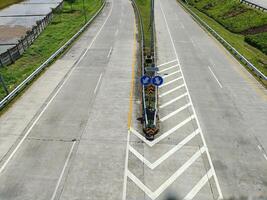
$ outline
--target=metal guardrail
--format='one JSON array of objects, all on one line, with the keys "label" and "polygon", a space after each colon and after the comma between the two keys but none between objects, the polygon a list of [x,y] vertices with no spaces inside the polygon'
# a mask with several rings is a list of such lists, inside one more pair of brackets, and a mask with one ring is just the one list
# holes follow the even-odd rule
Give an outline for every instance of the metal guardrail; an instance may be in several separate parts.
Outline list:
[{"label": "metal guardrail", "polygon": [[240,2],[251,6],[252,7],[254,7],[258,9],[266,12],[267,10],[267,8],[261,6],[246,0],[240,0]]},{"label": "metal guardrail", "polygon": [[205,22],[189,8],[183,2],[179,1],[188,12],[203,26],[221,43],[240,61],[243,63],[250,69],[261,79],[265,81],[267,80],[267,76],[266,76],[249,61],[240,53],[232,46],[222,37]]},{"label": "metal guardrail", "polygon": [[31,74],[21,83],[12,91],[0,102],[0,110],[4,108],[4,106],[17,96],[36,76],[40,74],[42,70],[43,70],[56,58],[76,40],[80,35],[80,34],[84,32],[85,30],[99,14],[103,9],[106,4],[106,1],[104,0],[102,5],[100,9],[98,11],[82,28],[69,40],[60,48],[52,55],[40,66]]},{"label": "metal guardrail", "polygon": [[[137,14],[139,22],[139,26],[141,33],[141,42],[140,40],[141,46],[141,57],[142,73],[142,77],[145,73],[144,66],[144,43],[145,39],[144,36],[143,23],[141,15],[137,5],[136,4],[135,0],[131,0],[132,4],[134,9]],[[147,109],[145,97],[145,88],[146,87],[142,86],[142,100],[143,118],[146,120],[144,121],[147,126],[148,123],[148,119],[146,111]]]}]

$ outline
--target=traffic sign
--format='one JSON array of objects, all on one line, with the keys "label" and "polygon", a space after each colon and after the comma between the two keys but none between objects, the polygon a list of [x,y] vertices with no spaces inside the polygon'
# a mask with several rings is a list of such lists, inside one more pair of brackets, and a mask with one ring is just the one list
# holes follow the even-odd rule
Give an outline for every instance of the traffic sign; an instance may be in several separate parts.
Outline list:
[{"label": "traffic sign", "polygon": [[151,78],[148,76],[145,75],[141,77],[141,84],[145,86],[146,86],[150,84],[151,84]]},{"label": "traffic sign", "polygon": [[159,86],[163,84],[163,78],[160,76],[156,76],[152,78],[152,82],[155,86]]}]

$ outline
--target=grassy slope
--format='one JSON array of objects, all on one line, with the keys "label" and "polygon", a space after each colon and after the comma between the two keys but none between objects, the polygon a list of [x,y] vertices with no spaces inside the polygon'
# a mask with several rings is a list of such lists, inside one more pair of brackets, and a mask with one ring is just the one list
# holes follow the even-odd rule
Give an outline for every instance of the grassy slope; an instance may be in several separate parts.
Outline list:
[{"label": "grassy slope", "polygon": [[[36,40],[30,48],[26,50],[22,57],[13,64],[4,68],[0,68],[0,72],[4,78],[5,82],[10,92],[13,89],[28,76],[42,63],[46,60],[58,49],[67,41],[84,25],[85,21],[84,16],[82,12],[82,0],[78,0],[73,6],[74,11],[70,13],[70,6],[66,3],[64,4],[63,11],[61,15],[57,14],[54,16],[53,20]],[[87,19],[90,19],[102,5],[101,0],[86,0]],[[5,94],[1,85],[0,86],[0,99],[2,99]]]},{"label": "grassy slope", "polygon": [[150,47],[151,38],[150,27],[150,0],[136,0],[137,5],[140,11],[143,22],[144,28],[145,41],[145,45],[146,47]]},{"label": "grassy slope", "polygon": [[22,1],[24,0],[0,0],[0,9],[2,9],[6,7],[15,3],[17,3]]},{"label": "grassy slope", "polygon": [[[267,25],[267,13],[257,10],[239,2],[239,0],[189,0],[189,3],[205,14],[212,18],[225,27],[225,28],[234,33],[239,33],[246,30],[256,27],[261,27],[259,26]],[[251,45],[259,49],[267,55],[267,41],[266,34],[258,34],[254,36],[246,36],[244,40]]]}]

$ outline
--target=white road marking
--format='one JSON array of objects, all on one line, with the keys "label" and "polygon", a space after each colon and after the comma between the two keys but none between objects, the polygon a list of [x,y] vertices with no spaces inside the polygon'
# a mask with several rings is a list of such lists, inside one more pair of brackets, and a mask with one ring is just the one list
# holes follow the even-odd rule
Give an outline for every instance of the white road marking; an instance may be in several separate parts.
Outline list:
[{"label": "white road marking", "polygon": [[114,47],[110,47],[109,54],[108,52],[107,58],[109,58],[112,52],[113,48]]},{"label": "white road marking", "polygon": [[263,154],[264,157],[267,161],[267,155],[265,154]]},{"label": "white road marking", "polygon": [[184,198],[184,200],[192,200],[195,196],[204,186],[213,175],[214,174],[212,169],[210,169],[201,179],[194,187]]},{"label": "white road marking", "polygon": [[169,70],[174,68],[178,66],[179,65],[176,65],[169,67],[162,70],[158,71],[158,73],[161,73]]},{"label": "white road marking", "polygon": [[222,85],[214,73],[210,67],[208,67],[213,76],[221,88],[224,87]]},{"label": "white road marking", "polygon": [[162,105],[159,106],[159,108],[163,108],[175,102],[188,95],[188,93],[185,93],[167,102]]},{"label": "white road marking", "polygon": [[262,150],[262,148],[259,144],[258,147],[261,152]]},{"label": "white road marking", "polygon": [[164,75],[163,78],[166,78],[176,74],[180,72],[180,70],[178,70],[176,71],[171,73],[167,75]]},{"label": "white road marking", "polygon": [[183,84],[181,85],[176,87],[158,96],[160,97],[160,98],[169,94],[183,87],[185,87],[185,84]]},{"label": "white road marking", "polygon": [[154,192],[153,192],[145,185],[133,174],[128,170],[128,177],[144,192],[153,200],[154,200],[171,185],[174,181],[188,169],[201,155],[203,153],[206,151],[206,147],[204,146],[199,150],[185,163],[170,177]]},{"label": "white road marking", "polygon": [[193,39],[191,37],[190,39],[194,47],[196,47],[196,45]]},{"label": "white road marking", "polygon": [[122,196],[122,200],[126,200],[127,180],[128,163],[129,149],[130,133],[130,132],[128,129],[127,141],[126,152],[125,164],[124,169],[124,178],[123,189]]},{"label": "white road marking", "polygon": [[56,196],[59,186],[61,182],[67,166],[70,160],[72,152],[73,152],[74,147],[76,143],[76,141],[74,141],[72,145],[69,153],[66,160],[62,170],[59,178],[56,185],[55,189],[51,198],[51,200],[54,200]]},{"label": "white road marking", "polygon": [[159,142],[170,135],[183,126],[187,123],[194,119],[195,117],[193,115],[189,117],[188,118],[181,122],[177,125],[172,128],[161,135],[157,138],[152,141],[148,141],[144,136],[139,133],[134,129],[131,126],[130,131],[145,143],[149,146],[152,147]]},{"label": "white road marking", "polygon": [[154,169],[158,166],[168,158],[180,149],[185,145],[192,139],[197,135],[199,134],[199,130],[196,130],[185,138],[178,144],[173,148],[166,153],[161,157],[158,159],[153,163],[150,162],[142,155],[136,150],[132,147],[130,146],[129,150],[140,160],[144,163],[151,169],[153,170]]},{"label": "white road marking", "polygon": [[164,117],[161,118],[160,121],[163,122],[168,119],[175,115],[184,110],[190,106],[191,106],[191,103],[189,103],[176,110],[172,112]]},{"label": "white road marking", "polygon": [[79,59],[78,61],[71,70],[65,79],[62,84],[56,91],[49,101],[48,101],[46,105],[37,117],[27,131],[23,137],[13,151],[5,161],[3,165],[1,166],[0,170],[0,174],[1,174],[7,165],[20,147],[27,137],[35,125],[46,110],[57,95],[65,84],[77,66],[79,64],[86,54],[91,48],[97,38],[101,32],[106,23],[110,17],[113,9],[113,3],[110,11],[109,14],[101,27],[86,50],[83,54]]},{"label": "white road marking", "polygon": [[184,78],[181,76],[177,78],[167,82],[159,86],[159,88],[161,88],[173,83],[174,82],[175,82],[179,80]]},{"label": "white road marking", "polygon": [[[160,2],[159,0],[160,6],[161,11],[163,15],[163,16],[166,26],[173,48],[174,52],[176,56],[177,61],[179,65],[180,66],[182,67],[180,63],[180,62],[175,45],[170,30],[166,17],[166,16],[162,8],[161,0]],[[221,190],[215,170],[209,153],[208,148],[207,149],[206,154],[211,168],[214,172],[214,180],[218,191],[219,197],[218,199],[223,199],[223,196]],[[206,143],[201,127],[198,119],[196,113],[195,109],[192,103],[192,108],[193,112],[196,117],[196,121],[198,126],[199,127],[202,140],[203,144],[207,147]],[[192,102],[192,101],[186,82],[184,78],[185,86],[185,87],[188,92],[188,97],[190,102]],[[181,73],[184,77],[183,73],[182,68],[181,71]]]},{"label": "white road marking", "polygon": [[163,63],[159,65],[156,66],[158,67],[162,67],[163,66],[174,62],[178,60],[176,59],[174,60],[172,60],[168,62]]},{"label": "white road marking", "polygon": [[102,78],[102,73],[101,73],[98,80],[97,84],[94,90],[94,95],[97,91]]}]

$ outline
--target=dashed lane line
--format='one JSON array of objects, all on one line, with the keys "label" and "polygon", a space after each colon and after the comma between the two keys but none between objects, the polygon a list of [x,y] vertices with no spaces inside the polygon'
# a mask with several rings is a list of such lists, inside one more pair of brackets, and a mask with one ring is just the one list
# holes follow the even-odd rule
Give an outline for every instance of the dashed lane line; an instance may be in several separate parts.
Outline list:
[{"label": "dashed lane line", "polygon": [[168,158],[172,155],[179,150],[190,141],[197,135],[199,134],[199,130],[197,130],[193,132],[185,138],[179,143],[174,147],[162,156],[153,163],[152,163],[149,161],[142,155],[136,150],[131,146],[129,146],[129,150],[141,161],[146,164],[149,168],[153,170],[154,169],[158,166]]},{"label": "dashed lane line", "polygon": [[97,91],[101,81],[102,77],[102,73],[101,73],[98,80],[97,84],[94,90],[94,93],[95,95]]},{"label": "dashed lane line", "polygon": [[221,88],[224,87],[222,85],[214,73],[210,67],[208,67],[211,73]]}]

